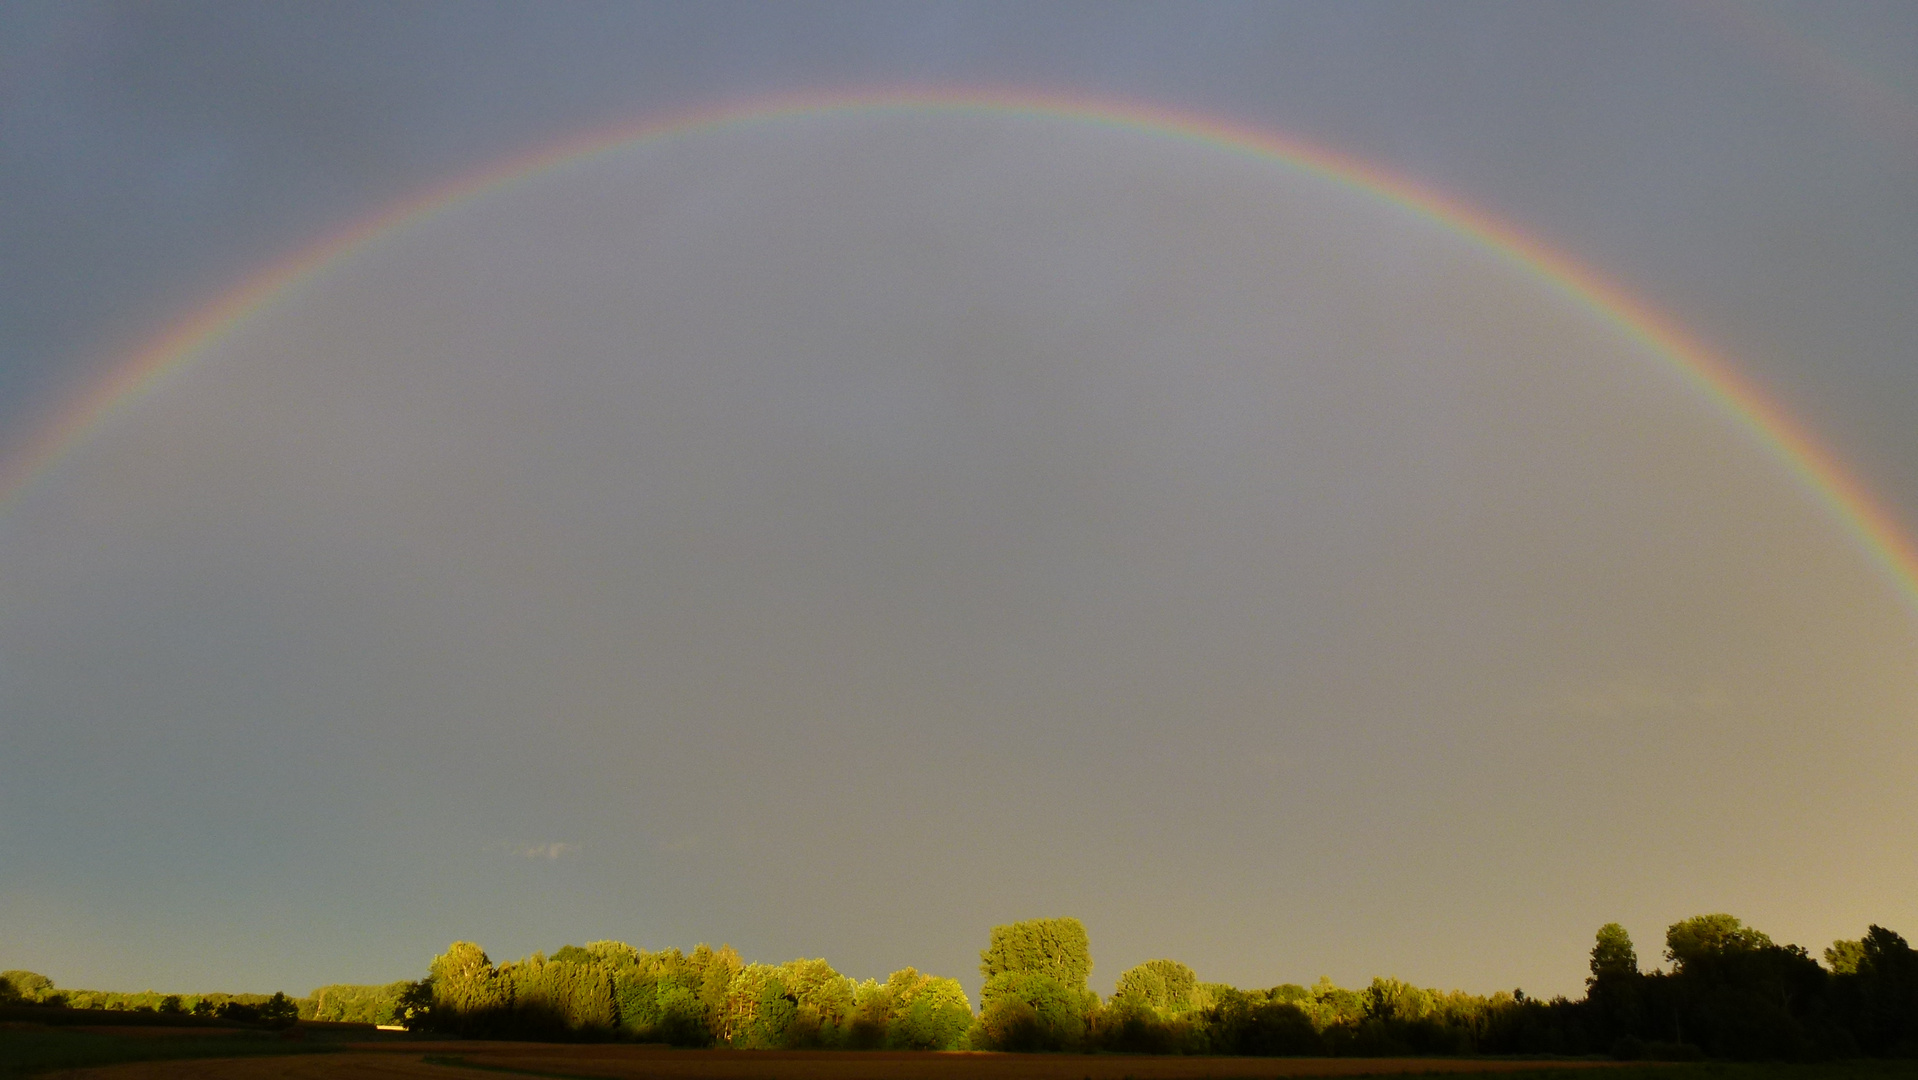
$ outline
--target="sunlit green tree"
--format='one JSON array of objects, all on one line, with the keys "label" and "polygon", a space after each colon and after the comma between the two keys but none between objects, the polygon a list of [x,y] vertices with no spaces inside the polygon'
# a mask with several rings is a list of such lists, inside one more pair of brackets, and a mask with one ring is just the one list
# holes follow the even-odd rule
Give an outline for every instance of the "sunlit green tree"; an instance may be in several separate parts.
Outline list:
[{"label": "sunlit green tree", "polygon": [[1083,989],[1092,968],[1088,936],[1082,923],[1076,917],[1028,920],[992,928],[987,949],[982,951],[980,971],[986,982],[1005,974],[1043,974],[1067,989]]},{"label": "sunlit green tree", "polygon": [[29,971],[16,969],[0,972],[0,976],[12,989],[18,999],[30,1002],[38,1002],[54,992],[53,980],[44,975]]},{"label": "sunlit green tree", "polygon": [[1097,999],[1085,985],[1092,966],[1087,934],[1082,923],[1073,917],[1031,920],[992,928],[987,948],[981,952],[982,1009],[976,1041],[991,1049],[1055,1049],[1079,1046]]},{"label": "sunlit green tree", "polygon": [[483,949],[471,942],[453,942],[445,953],[435,958],[429,970],[429,980],[434,996],[431,1012],[437,1025],[455,1032],[474,1032],[493,1029],[507,1024],[513,1004],[511,979],[501,977]]},{"label": "sunlit green tree", "polygon": [[895,1049],[946,1050],[960,1048],[973,1019],[970,1000],[956,979],[927,976],[911,967],[892,973],[885,987],[888,1004],[886,1045]]},{"label": "sunlit green tree", "polygon": [[1856,973],[1860,962],[1864,954],[1863,942],[1859,940],[1838,940],[1823,951],[1826,965],[1834,974],[1851,975]]},{"label": "sunlit green tree", "polygon": [[1606,924],[1599,929],[1589,962],[1590,976],[1588,983],[1610,978],[1632,977],[1638,974],[1638,961],[1630,936],[1621,924],[1614,922]]},{"label": "sunlit green tree", "polygon": [[1115,988],[1115,998],[1139,1001],[1166,1018],[1181,1015],[1201,1005],[1195,998],[1198,982],[1196,972],[1182,963],[1168,959],[1148,960],[1122,973]]},{"label": "sunlit green tree", "polygon": [[1848,1013],[1852,1029],[1861,1048],[1870,1053],[1918,1056],[1918,955],[1901,935],[1874,924],[1857,944],[1854,970],[1838,978],[1840,1006]]},{"label": "sunlit green tree", "polygon": [[1673,924],[1668,928],[1666,958],[1674,962],[1681,972],[1689,964],[1693,965],[1714,958],[1753,952],[1773,947],[1773,942],[1766,934],[1745,925],[1738,919],[1728,914],[1719,913],[1691,917]]}]

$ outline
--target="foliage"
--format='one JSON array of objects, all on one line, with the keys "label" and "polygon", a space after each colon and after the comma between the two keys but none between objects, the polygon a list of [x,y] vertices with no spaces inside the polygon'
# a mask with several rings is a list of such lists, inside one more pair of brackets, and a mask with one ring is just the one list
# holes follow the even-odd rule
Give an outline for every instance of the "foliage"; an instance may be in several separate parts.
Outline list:
[{"label": "foliage", "polygon": [[1848,1020],[1847,1030],[1862,1051],[1876,1055],[1918,1057],[1918,953],[1897,933],[1873,924],[1861,939],[1852,970],[1834,974],[1832,993],[1834,1012]]},{"label": "foliage", "polygon": [[1602,925],[1596,936],[1596,942],[1590,954],[1590,972],[1589,985],[1608,979],[1633,977],[1638,974],[1638,961],[1632,941],[1623,926],[1615,922]]},{"label": "foliage", "polygon": [[1666,958],[1674,962],[1681,973],[1688,964],[1708,963],[1716,959],[1752,953],[1774,947],[1769,937],[1753,928],[1745,927],[1740,920],[1728,914],[1719,913],[1692,917],[1673,924],[1668,928]]},{"label": "foliage", "polygon": [[885,1045],[893,1049],[936,1050],[956,1049],[964,1045],[973,1017],[971,1003],[957,979],[927,976],[909,967],[893,973],[884,987],[888,1018]]},{"label": "foliage", "polygon": [[961,1045],[972,1020],[971,1004],[956,980],[930,977],[910,968],[894,973],[886,983],[856,984],[822,959],[799,959],[780,965],[746,964],[730,946],[648,952],[620,942],[594,942],[495,966],[479,946],[458,941],[432,963],[428,979],[409,986],[402,996],[408,1027],[477,1036],[558,1039],[622,1038],[679,1045],[774,1049],[890,1047],[947,1050]]},{"label": "foliage", "polygon": [[0,989],[17,1001],[7,1009],[59,1024],[87,1014],[45,1006],[144,1011],[129,1022],[194,1023],[178,1014],[275,1026],[305,1018],[385,1021],[462,1036],[534,1039],[615,1039],[740,1048],[955,1049],[1257,1055],[1608,1055],[1623,1060],[1670,1061],[1724,1060],[1818,1062],[1859,1057],[1918,1058],[1918,954],[1900,934],[1876,925],[1827,949],[1823,968],[1806,952],[1721,913],[1685,918],[1667,928],[1668,971],[1640,971],[1631,937],[1615,922],[1597,930],[1583,1000],[1538,1000],[1517,990],[1480,995],[1424,987],[1382,976],[1355,990],[1320,981],[1249,990],[1206,981],[1174,959],[1153,959],[1121,973],[1114,996],[1104,1003],[1085,986],[1092,962],[1086,930],[1075,918],[1045,919],[994,927],[980,961],[984,985],[978,1015],[957,981],[904,968],[879,981],[854,982],[820,958],[750,965],[728,946],[650,952],[619,942],[594,942],[496,965],[476,943],[453,942],[418,982],[318,988],[309,999],[254,995],[64,992],[36,972],[6,971]]},{"label": "foliage", "polygon": [[987,949],[981,952],[980,974],[989,983],[997,976],[1012,974],[1041,974],[1068,989],[1084,989],[1092,967],[1088,936],[1082,923],[1075,917],[1028,920],[992,928]]},{"label": "foliage", "polygon": [[1851,975],[1856,973],[1859,963],[1863,957],[1863,942],[1859,940],[1838,940],[1824,950],[1825,966],[1835,975]]},{"label": "foliage", "polygon": [[384,1024],[402,1023],[401,999],[414,983],[399,981],[384,985],[359,985],[333,984],[317,988],[308,995],[310,1006],[302,1011],[302,1018],[321,1021]]},{"label": "foliage", "polygon": [[1092,966],[1087,932],[1075,917],[1030,920],[991,928],[988,947],[981,952],[982,1012],[970,1038],[974,1046],[981,1049],[1030,1050],[1072,1049],[1082,1045],[1098,999],[1085,985]]},{"label": "foliage", "polygon": [[744,966],[731,981],[727,995],[724,1040],[734,1047],[799,1049],[844,1045],[855,1010],[855,987],[851,980],[835,972],[824,960],[797,960],[777,967],[755,964]]},{"label": "foliage", "polygon": [[283,992],[272,995],[211,993],[197,994],[164,994],[153,991],[121,992],[58,989],[48,976],[28,971],[10,970],[0,974],[0,978],[13,992],[11,996],[0,991],[0,1003],[35,1005],[83,1010],[196,1016],[271,1027],[284,1027],[303,1017],[310,1018],[311,1004],[307,999],[289,998]]},{"label": "foliage", "polygon": [[1138,1002],[1164,1016],[1183,1015],[1201,1004],[1195,997],[1198,986],[1197,976],[1192,969],[1177,961],[1160,959],[1148,961],[1122,973],[1118,981],[1114,998]]},{"label": "foliage", "polygon": [[393,1021],[411,1031],[424,1031],[433,1029],[435,990],[434,981],[430,975],[418,981],[398,984],[403,987],[394,1002],[393,1011]]},{"label": "foliage", "polygon": [[[1781,944],[1730,915],[1712,914],[1680,920],[1665,935],[1672,972],[1640,972],[1630,936],[1617,923],[1601,927],[1594,941],[1585,999],[1540,1001],[1517,991],[1483,996],[1423,988],[1389,977],[1374,978],[1363,990],[1345,990],[1324,979],[1310,988],[1288,983],[1260,992],[1187,980],[1183,966],[1156,960],[1122,974],[1116,995],[1095,1012],[1085,1047],[1129,1052],[1334,1055],[1440,1054],[1609,1055],[1624,1059],[1676,1061],[1718,1059],[1821,1061],[1866,1054],[1918,1057],[1918,952],[1892,931],[1874,926],[1857,942],[1840,942],[1826,953],[1832,970],[1822,968],[1800,947]],[[996,1033],[992,1045],[1015,1049],[1016,1038]],[[1016,1035],[1022,1013],[998,1021]]]},{"label": "foliage", "polygon": [[46,976],[34,972],[21,970],[7,970],[0,973],[0,980],[4,980],[8,990],[0,995],[10,999],[37,1002],[53,991],[53,981]]}]

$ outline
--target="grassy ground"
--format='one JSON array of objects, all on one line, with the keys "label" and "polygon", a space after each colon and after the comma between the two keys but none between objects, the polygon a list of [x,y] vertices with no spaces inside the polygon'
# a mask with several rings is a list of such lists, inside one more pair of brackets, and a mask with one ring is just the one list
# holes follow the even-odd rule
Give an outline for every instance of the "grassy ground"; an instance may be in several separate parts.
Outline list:
[{"label": "grassy ground", "polygon": [[239,1032],[214,1034],[182,1034],[163,1037],[142,1037],[70,1027],[0,1029],[0,1080],[8,1080],[52,1071],[131,1062],[241,1056],[301,1054],[335,1050],[336,1045],[287,1041],[272,1033]]}]

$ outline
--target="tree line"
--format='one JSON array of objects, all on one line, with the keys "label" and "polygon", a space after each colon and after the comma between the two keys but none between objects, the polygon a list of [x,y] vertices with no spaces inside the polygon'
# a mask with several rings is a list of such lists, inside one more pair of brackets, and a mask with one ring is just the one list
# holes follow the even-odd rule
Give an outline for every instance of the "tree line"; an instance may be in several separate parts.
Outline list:
[{"label": "tree line", "polygon": [[1642,970],[1631,937],[1615,922],[1597,931],[1583,998],[1536,999],[1518,990],[1481,995],[1424,988],[1383,976],[1356,990],[1329,981],[1249,989],[1201,981],[1190,967],[1168,958],[1148,961],[1123,972],[1108,999],[1088,989],[1092,963],[1088,935],[1076,918],[1037,919],[992,928],[981,960],[982,988],[977,1012],[958,981],[904,968],[881,980],[854,981],[820,959],[748,964],[729,946],[650,952],[619,942],[597,942],[495,964],[478,945],[457,941],[431,963],[425,978],[379,986],[328,985],[301,999],[238,995],[124,995],[55,991],[49,979],[29,972],[0,972],[0,999],[262,1019],[261,1011],[309,1019],[391,1023],[458,1036],[530,1039],[620,1039],[695,1047],[1047,1051],[1334,1056],[1493,1054],[1607,1055],[1625,1059],[1822,1059],[1867,1056],[1918,1057],[1918,954],[1899,934],[1874,925],[1859,939],[1834,942],[1819,962],[1800,946],[1781,945],[1730,915],[1711,914],[1674,922],[1664,938],[1668,970]]},{"label": "tree line", "polygon": [[974,1022],[972,1005],[957,980],[927,975],[909,967],[892,973],[885,981],[854,982],[821,959],[800,959],[777,965],[745,963],[731,947],[649,952],[618,942],[594,942],[495,966],[479,946],[459,941],[434,960],[427,979],[409,989],[398,1009],[407,1025],[461,1035],[500,1038],[619,1037],[679,1045],[748,1048],[842,1048],[955,1049],[964,1046]]},{"label": "tree line", "polygon": [[193,1017],[272,1026],[288,1024],[305,1017],[303,1000],[278,993],[271,995],[214,993],[192,994],[164,994],[153,991],[125,992],[57,989],[48,976],[25,970],[0,971],[0,1005],[32,1005],[88,1010],[103,1010]]}]

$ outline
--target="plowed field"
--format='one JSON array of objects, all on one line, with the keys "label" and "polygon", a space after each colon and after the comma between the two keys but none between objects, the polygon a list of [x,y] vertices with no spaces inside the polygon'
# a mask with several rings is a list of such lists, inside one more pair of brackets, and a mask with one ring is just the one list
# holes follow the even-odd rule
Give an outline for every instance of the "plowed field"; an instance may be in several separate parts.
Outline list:
[{"label": "plowed field", "polygon": [[626,1046],[479,1042],[411,1043],[361,1044],[341,1053],[296,1057],[147,1062],[52,1074],[66,1080],[435,1080],[497,1080],[506,1075],[625,1080],[1183,1080],[1385,1076],[1398,1074],[1475,1073],[1602,1066],[1606,1063],[1439,1059],[1349,1059],[1157,1057],[1105,1055],[1018,1055],[963,1053],[688,1051]]}]

